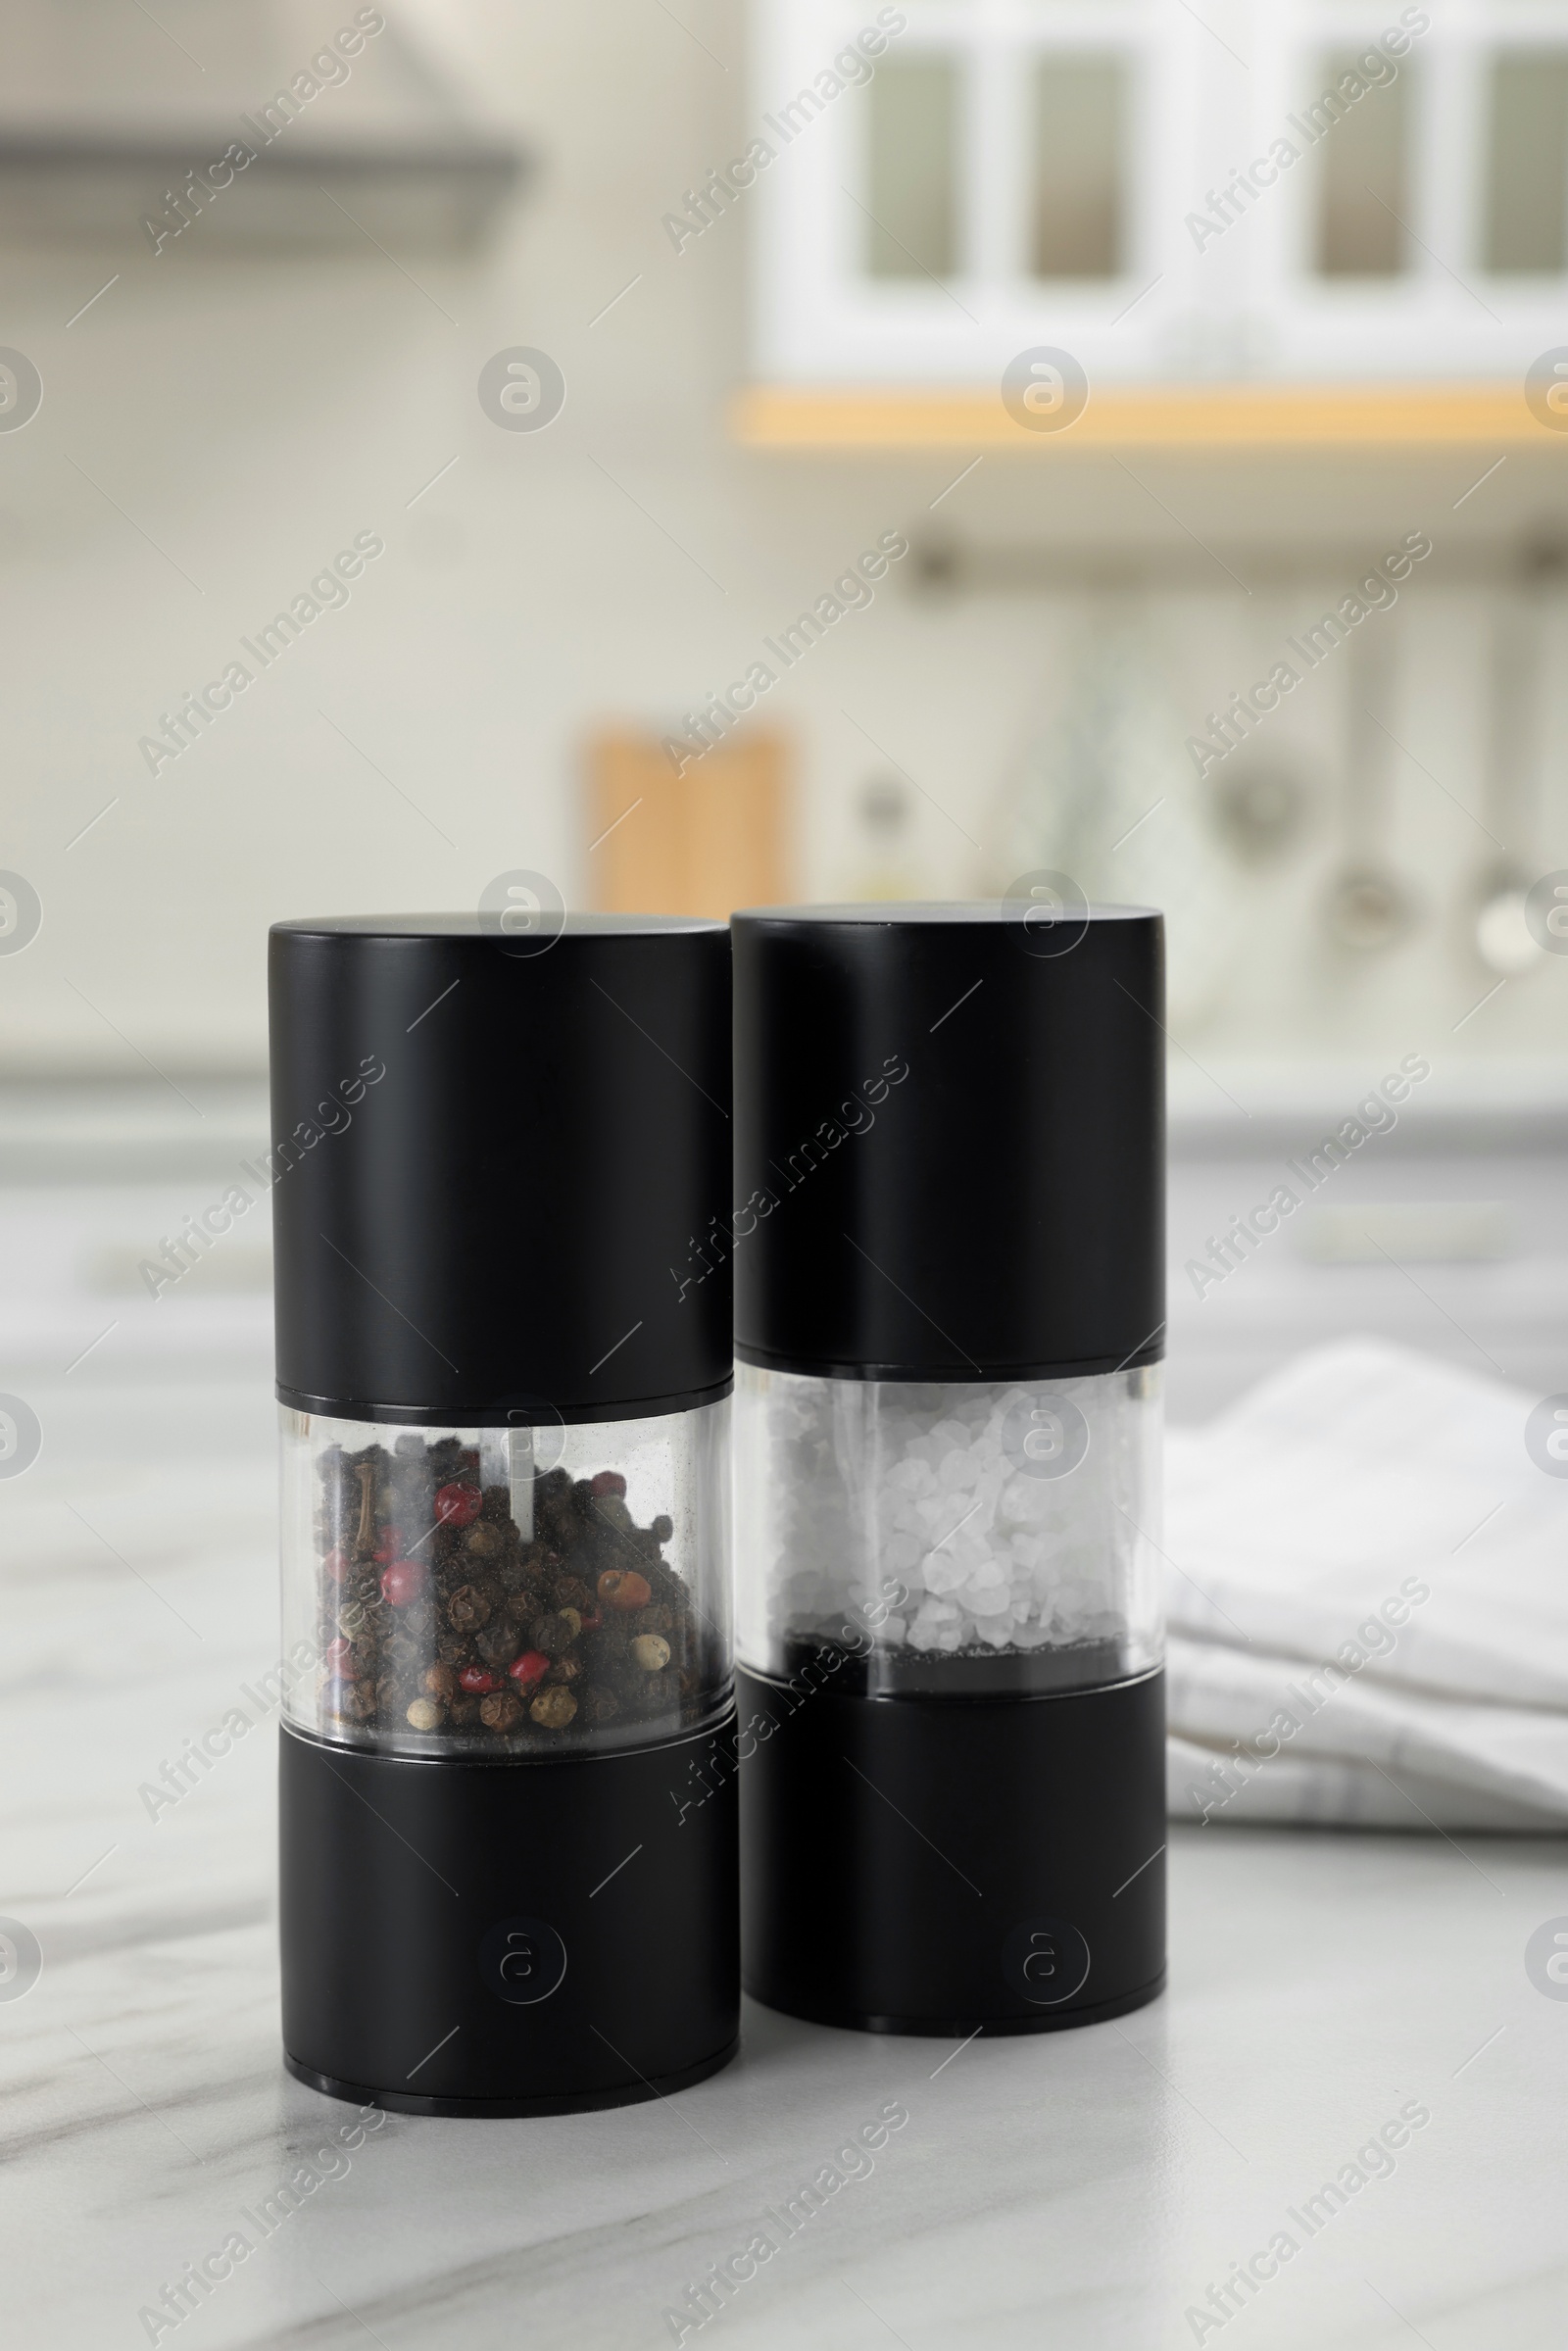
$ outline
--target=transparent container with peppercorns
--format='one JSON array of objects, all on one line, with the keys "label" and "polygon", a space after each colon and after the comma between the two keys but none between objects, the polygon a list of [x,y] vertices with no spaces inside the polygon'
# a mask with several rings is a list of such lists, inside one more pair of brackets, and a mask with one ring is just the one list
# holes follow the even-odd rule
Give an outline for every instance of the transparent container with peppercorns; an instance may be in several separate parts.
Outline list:
[{"label": "transparent container with peppercorns", "polygon": [[503,1429],[402,1429],[282,1410],[285,1650],[304,1642],[318,1662],[292,1679],[285,1711],[301,1729],[353,1747],[411,1755],[514,1758],[630,1746],[716,1722],[731,1703],[727,1574],[727,1400],[648,1420]]},{"label": "transparent container with peppercorns", "polygon": [[730,1206],[730,953],[724,925],[679,918],[565,914],[542,875],[498,875],[475,915],[366,917],[276,925],[271,941],[272,1175],[285,1679],[279,1756],[283,2041],[288,2070],[315,2089],[414,2114],[550,2116],[664,2095],[707,2078],[735,2052],[739,2016],[736,1730],[729,1612],[732,1343],[729,1264],[704,1244]]}]

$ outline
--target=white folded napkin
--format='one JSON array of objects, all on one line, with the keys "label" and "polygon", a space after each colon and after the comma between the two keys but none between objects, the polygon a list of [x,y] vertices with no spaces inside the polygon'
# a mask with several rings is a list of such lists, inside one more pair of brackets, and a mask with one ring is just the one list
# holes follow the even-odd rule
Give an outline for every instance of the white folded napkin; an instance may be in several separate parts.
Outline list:
[{"label": "white folded napkin", "polygon": [[1175,1817],[1511,1829],[1568,1826],[1568,1479],[1548,1475],[1526,1451],[1526,1422],[1541,1399],[1378,1341],[1356,1339],[1310,1351],[1270,1378],[1204,1429],[1169,1432],[1166,1518],[1170,1718],[1169,1803]]}]

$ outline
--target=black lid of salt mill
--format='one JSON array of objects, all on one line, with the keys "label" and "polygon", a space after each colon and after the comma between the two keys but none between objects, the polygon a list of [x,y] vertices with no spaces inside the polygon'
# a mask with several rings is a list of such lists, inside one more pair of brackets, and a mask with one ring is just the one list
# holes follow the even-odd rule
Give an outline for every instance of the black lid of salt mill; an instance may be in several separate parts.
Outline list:
[{"label": "black lid of salt mill", "polygon": [[736,1351],[746,1361],[808,1374],[958,1382],[1104,1372],[1159,1358],[1164,1339],[1164,1032],[1162,916],[1150,909],[1099,906],[1042,921],[1025,904],[830,906],[752,910],[735,915]]},{"label": "black lid of salt mill", "polygon": [[730,939],[722,924],[678,918],[567,914],[555,936],[511,938],[477,915],[366,917],[278,923],[270,932],[271,1153],[278,1396],[301,1410],[429,1424],[504,1425],[508,1420],[626,1418],[686,1408],[725,1392],[732,1370],[729,1261],[701,1243],[730,1210]]}]

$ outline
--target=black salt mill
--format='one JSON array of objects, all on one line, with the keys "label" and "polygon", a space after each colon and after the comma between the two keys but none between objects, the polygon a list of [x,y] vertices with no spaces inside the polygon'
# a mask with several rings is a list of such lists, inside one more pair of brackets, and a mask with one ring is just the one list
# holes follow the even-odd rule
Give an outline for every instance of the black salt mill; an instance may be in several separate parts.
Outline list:
[{"label": "black salt mill", "polygon": [[1142,908],[1076,908],[1051,894],[994,905],[825,906],[736,916],[737,1641],[739,1656],[744,1982],[760,2000],[822,2023],[902,2033],[1027,2033],[1116,2016],[1154,1996],[1164,1976],[1164,1786],[1158,1464],[1163,1336],[1162,919]]}]

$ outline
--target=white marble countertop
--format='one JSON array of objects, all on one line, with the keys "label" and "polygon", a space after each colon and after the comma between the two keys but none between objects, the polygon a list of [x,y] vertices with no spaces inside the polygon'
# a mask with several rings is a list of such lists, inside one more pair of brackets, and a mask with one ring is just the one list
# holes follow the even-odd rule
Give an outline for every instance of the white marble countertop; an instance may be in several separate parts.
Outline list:
[{"label": "white marble countertop", "polygon": [[[131,1367],[109,1341],[69,1375],[38,1360],[25,1383],[46,1442],[27,1475],[0,1483],[4,1607],[0,1911],[37,1935],[43,1969],[22,1997],[0,1999],[0,2160],[7,2343],[34,2347],[285,2345],[655,2346],[674,2339],[664,2314],[894,2100],[908,2112],[864,2177],[849,2179],[707,2326],[682,2339],[837,2351],[964,2344],[1142,2351],[1192,2343],[1530,2351],[1562,2338],[1568,2002],[1544,1996],[1525,1972],[1527,1938],[1568,1903],[1560,1843],[1185,1829],[1173,1833],[1170,1993],[1114,2025],[962,2046],[821,2031],[749,2006],[742,2056],[726,2073],[678,2098],[582,2119],[478,2124],[395,2118],[348,2151],[356,2111],[294,2084],[280,2066],[273,1887],[273,1729],[261,1728],[156,1820],[137,1791],[276,1656],[271,1408],[263,1366],[235,1361],[183,1384]],[[146,2321],[167,2287],[259,2211],[306,2161],[319,2183],[176,2327]],[[1390,2125],[1403,2143],[1312,2230],[1295,2215]],[[1221,2321],[1207,2293],[1284,2230],[1298,2249]]]}]

